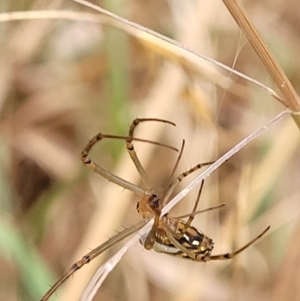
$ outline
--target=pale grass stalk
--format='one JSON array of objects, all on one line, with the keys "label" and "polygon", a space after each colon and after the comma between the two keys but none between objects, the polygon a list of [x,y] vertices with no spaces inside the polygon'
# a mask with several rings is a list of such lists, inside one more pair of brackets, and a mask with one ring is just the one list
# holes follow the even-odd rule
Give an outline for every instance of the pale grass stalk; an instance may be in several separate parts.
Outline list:
[{"label": "pale grass stalk", "polygon": [[[245,10],[240,3],[236,0],[222,0],[225,5],[240,28],[247,38],[269,73],[282,94],[284,98],[284,103],[294,111],[296,112],[300,111],[300,99],[291,83],[278,62],[268,48],[266,44],[256,29],[247,15]],[[293,117],[299,128],[300,126],[300,119],[298,115]]]},{"label": "pale grass stalk", "polygon": [[[284,103],[281,97],[272,89],[259,81],[236,70],[218,61],[199,53],[179,42],[140,25],[118,16],[100,7],[86,1],[76,0],[72,0],[74,1],[94,9],[103,14],[103,16],[97,14],[77,12],[49,10],[29,11],[2,13],[0,15],[0,22],[6,22],[26,20],[37,19],[43,20],[47,19],[66,20],[78,21],[104,24],[108,24],[115,27],[140,40],[144,41],[157,47],[162,48],[161,43],[164,42],[168,43],[163,47],[165,48],[168,44],[175,47],[168,48],[168,51],[173,53],[174,55],[187,61],[191,64],[195,65],[195,64],[199,65],[198,58],[214,65],[251,83],[257,86],[282,103]],[[182,51],[178,53],[178,47]],[[192,54],[192,56],[186,55],[188,54]],[[206,72],[212,72],[211,70]],[[221,83],[220,85],[225,85]]]},{"label": "pale grass stalk", "polygon": [[[160,42],[163,41],[176,47],[188,53],[195,55],[195,56],[213,64],[227,71],[255,84],[256,85],[265,90],[273,97],[278,100],[282,103],[285,104],[279,95],[274,91],[268,87],[267,87],[258,81],[247,76],[242,73],[215,60],[202,54],[197,53],[196,51],[189,47],[177,41],[167,37],[152,30],[129,20],[121,17],[111,12],[89,2],[84,0],[73,0],[73,1],[93,9],[109,17],[114,21],[117,21],[117,23],[121,23],[125,26],[128,26],[134,29],[138,30],[139,33],[145,33],[159,39]],[[114,24],[124,31],[123,27],[113,22]]]}]

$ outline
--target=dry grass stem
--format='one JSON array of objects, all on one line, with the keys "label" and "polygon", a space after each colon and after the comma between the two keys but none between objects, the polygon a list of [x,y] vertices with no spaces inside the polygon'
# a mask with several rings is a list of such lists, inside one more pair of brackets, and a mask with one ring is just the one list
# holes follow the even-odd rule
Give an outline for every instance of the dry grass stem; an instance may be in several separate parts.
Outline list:
[{"label": "dry grass stem", "polygon": [[[284,98],[284,104],[292,109],[293,111],[298,112],[300,111],[300,101],[299,97],[287,76],[280,65],[270,51],[258,32],[255,28],[248,16],[245,10],[240,3],[236,0],[223,0],[225,5],[240,28],[249,41],[264,65],[273,79],[278,88],[281,92]],[[300,121],[299,117],[295,116],[294,118],[299,128],[300,126]]]}]

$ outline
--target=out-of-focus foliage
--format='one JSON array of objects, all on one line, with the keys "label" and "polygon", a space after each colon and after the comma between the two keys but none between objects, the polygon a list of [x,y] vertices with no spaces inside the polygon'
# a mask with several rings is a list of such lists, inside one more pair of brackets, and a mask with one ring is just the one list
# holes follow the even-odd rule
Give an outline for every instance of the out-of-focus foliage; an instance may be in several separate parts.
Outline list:
[{"label": "out-of-focus foliage", "polygon": [[[183,171],[200,162],[215,159],[263,124],[283,108],[281,104],[253,85],[203,62],[203,67],[187,65],[163,45],[158,47],[105,25],[76,20],[48,19],[41,20],[11,21],[0,24],[0,257],[1,263],[0,300],[38,300],[48,288],[74,261],[122,228],[136,222],[140,218],[135,211],[136,196],[90,173],[80,162],[80,153],[87,141],[99,132],[125,135],[132,120],[137,117],[165,118],[176,123],[176,128],[151,123],[139,126],[138,136],[180,147],[182,139],[186,139],[186,149],[178,171]],[[299,286],[300,274],[296,268],[300,255],[297,236],[299,230],[299,167],[298,130],[291,120],[285,119],[235,156],[206,181],[200,208],[226,203],[226,210],[197,216],[194,224],[215,240],[215,253],[223,253],[243,244],[269,224],[271,229],[266,237],[232,261],[200,264],[146,251],[139,245],[131,249],[104,284],[94,300],[273,300],[300,300]],[[244,73],[274,88],[269,76],[257,57],[220,1],[136,0],[95,1],[95,3],[131,20],[178,40],[196,50]],[[281,1],[242,1],[251,18],[295,86],[299,91],[299,29],[300,11],[296,0]],[[138,185],[140,180],[121,141],[103,141],[93,152],[93,158],[98,164]],[[175,161],[175,154],[168,150],[136,142],[136,149],[156,188],[163,188]],[[70,0],[36,1],[7,1],[0,4],[1,12],[44,10],[94,12]],[[97,265],[96,261],[77,273],[53,296],[53,300],[78,300],[78,292],[86,285]],[[196,196],[196,191],[174,208],[174,216],[190,212]]]}]

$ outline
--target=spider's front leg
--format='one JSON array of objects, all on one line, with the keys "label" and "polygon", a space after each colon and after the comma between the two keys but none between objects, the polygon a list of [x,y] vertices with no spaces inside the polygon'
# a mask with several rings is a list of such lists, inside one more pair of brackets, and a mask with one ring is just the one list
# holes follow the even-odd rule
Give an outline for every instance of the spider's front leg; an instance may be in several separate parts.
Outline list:
[{"label": "spider's front leg", "polygon": [[150,250],[152,249],[154,244],[156,240],[156,235],[157,229],[159,224],[160,214],[156,214],[154,218],[154,223],[150,231],[149,232],[145,241],[144,244],[145,249]]},{"label": "spider's front leg", "polygon": [[148,191],[153,191],[152,187],[151,182],[139,159],[136,153],[134,146],[132,142],[135,140],[134,136],[134,132],[136,128],[140,123],[152,121],[157,122],[165,123],[173,126],[177,126],[172,122],[167,120],[154,118],[136,118],[132,123],[129,130],[128,136],[126,139],[126,148],[136,168],[141,176],[141,178],[145,185]]},{"label": "spider's front leg", "polygon": [[149,219],[154,218],[154,222],[151,229],[148,233],[146,238],[144,242],[142,243],[147,250],[153,249],[152,248],[156,239],[156,233],[160,223],[160,217],[162,208],[162,204],[160,198],[154,193],[152,194],[144,197],[139,201],[137,205],[137,209],[138,213],[142,216],[143,219]]}]

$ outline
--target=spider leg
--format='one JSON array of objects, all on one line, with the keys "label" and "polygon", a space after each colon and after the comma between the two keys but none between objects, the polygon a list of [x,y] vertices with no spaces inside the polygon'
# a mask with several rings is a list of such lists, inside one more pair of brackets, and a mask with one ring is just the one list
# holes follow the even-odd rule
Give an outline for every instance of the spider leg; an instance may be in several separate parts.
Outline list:
[{"label": "spider leg", "polygon": [[[183,139],[182,144],[180,150],[180,151],[177,158],[171,173],[169,176],[169,178],[166,184],[166,187],[169,188],[172,183],[172,180],[176,171],[176,170],[178,167],[180,160],[182,156],[185,144],[185,139]],[[168,194],[168,190],[165,190],[163,194],[163,196],[166,200]]]},{"label": "spider leg", "polygon": [[[112,139],[125,140],[129,137],[125,136],[110,135],[99,133],[91,139],[81,153],[81,160],[88,168],[104,177],[106,179],[116,184],[137,194],[143,197],[146,193],[144,190],[129,182],[111,173],[105,169],[101,167],[90,159],[89,153],[94,145],[99,141],[103,139]],[[161,143],[149,140],[131,137],[132,140],[137,141],[149,143],[168,148],[177,151],[177,149],[168,145]]]},{"label": "spider leg", "polygon": [[[179,238],[183,237],[185,233],[190,226],[194,218],[197,213],[197,211],[196,211],[198,206],[201,194],[203,189],[204,183],[204,178],[201,182],[199,190],[196,201],[194,205],[194,207],[191,214],[188,215],[188,219],[186,223],[185,222],[184,227],[181,232],[181,233],[176,235],[177,238]],[[183,217],[178,217],[180,218],[174,218],[179,220],[179,219]]]},{"label": "spider leg", "polygon": [[154,217],[154,222],[151,229],[148,234],[144,244],[145,249],[150,250],[151,250],[155,242],[155,236],[157,229],[159,225],[160,219],[160,212],[157,212]]},{"label": "spider leg", "polygon": [[[226,206],[225,204],[221,204],[219,205],[218,205],[211,207],[201,210],[196,211],[194,214],[195,215],[206,212],[211,211],[217,209],[219,209]],[[192,214],[190,213],[184,215],[173,217],[172,215],[172,218],[177,219],[182,219],[186,217],[188,217]]]},{"label": "spider leg", "polygon": [[148,191],[152,191],[152,186],[148,176],[145,171],[136,153],[134,146],[132,142],[134,139],[133,135],[136,128],[140,123],[145,122],[152,121],[166,123],[171,125],[176,126],[174,123],[167,120],[160,119],[154,118],[136,118],[132,123],[129,130],[129,134],[127,139],[126,140],[126,147],[129,154],[145,185]]},{"label": "spider leg", "polygon": [[270,226],[268,226],[265,230],[256,237],[249,242],[245,245],[239,249],[233,252],[229,253],[222,254],[218,255],[211,255],[201,256],[195,259],[195,260],[200,261],[222,260],[230,259],[234,257],[246,249],[253,244],[265,234],[270,228]]},{"label": "spider leg", "polygon": [[205,166],[207,166],[212,164],[216,161],[211,161],[209,162],[200,163],[195,166],[189,170],[185,172],[184,172],[177,177],[174,182],[170,184],[168,189],[165,195],[164,202],[164,206],[165,204],[174,190],[184,178],[201,168]]},{"label": "spider leg", "polygon": [[201,183],[197,197],[196,202],[195,202],[193,210],[186,223],[183,232],[184,233],[188,227],[189,227],[195,216],[196,211],[199,203],[201,194],[203,189],[204,183],[204,178],[201,182]]},{"label": "spider leg", "polygon": [[142,228],[148,221],[147,220],[143,220],[138,223],[122,231],[113,237],[109,239],[104,243],[94,249],[85,255],[80,260],[73,264],[65,274],[57,281],[43,297],[40,301],[44,301],[48,300],[53,293],[72,275],[78,270],[90,262],[106,250],[118,242]]},{"label": "spider leg", "polygon": [[196,214],[197,214],[209,211],[216,209],[218,209],[225,206],[225,204],[221,204],[216,206],[205,209],[204,210],[196,211],[199,203],[201,194],[203,189],[204,183],[204,178],[201,182],[201,183],[197,197],[197,199],[194,205],[194,207],[191,214],[187,215],[182,215],[184,216],[177,217],[177,219],[180,219],[184,217],[188,216],[188,219],[183,230],[182,231],[182,235],[184,234],[187,229],[191,224]]}]

